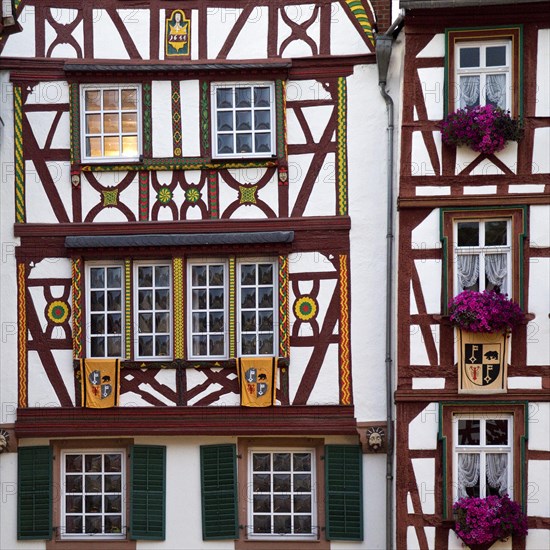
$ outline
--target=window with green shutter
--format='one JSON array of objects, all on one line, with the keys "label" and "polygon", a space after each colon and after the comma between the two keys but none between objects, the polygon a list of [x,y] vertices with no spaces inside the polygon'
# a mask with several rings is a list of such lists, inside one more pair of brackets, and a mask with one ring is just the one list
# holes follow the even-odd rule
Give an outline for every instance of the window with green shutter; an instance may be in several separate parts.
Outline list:
[{"label": "window with green shutter", "polygon": [[362,452],[360,446],[337,445],[326,445],[325,450],[326,510],[326,539],[331,540],[363,540],[362,480]]},{"label": "window with green shutter", "polygon": [[51,539],[52,531],[52,454],[49,446],[37,446],[33,447],[21,447],[18,451],[18,539]]},{"label": "window with green shutter", "polygon": [[130,538],[134,539],[165,540],[165,492],[166,448],[162,446],[148,446],[136,445],[131,448],[131,482],[130,505]]},{"label": "window with green shutter", "polygon": [[200,446],[201,466],[202,512],[203,540],[228,539],[238,539],[237,477],[236,466],[236,446],[232,444],[218,445]]}]

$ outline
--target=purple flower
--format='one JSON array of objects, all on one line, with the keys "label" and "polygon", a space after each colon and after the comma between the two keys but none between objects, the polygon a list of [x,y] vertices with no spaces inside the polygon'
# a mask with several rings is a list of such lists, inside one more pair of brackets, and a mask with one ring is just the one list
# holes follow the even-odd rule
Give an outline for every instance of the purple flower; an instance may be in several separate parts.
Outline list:
[{"label": "purple flower", "polygon": [[449,304],[450,319],[451,323],[465,330],[472,332],[482,332],[493,333],[512,329],[524,319],[524,314],[518,304],[508,299],[507,295],[487,290],[480,292],[466,290],[454,297]]}]

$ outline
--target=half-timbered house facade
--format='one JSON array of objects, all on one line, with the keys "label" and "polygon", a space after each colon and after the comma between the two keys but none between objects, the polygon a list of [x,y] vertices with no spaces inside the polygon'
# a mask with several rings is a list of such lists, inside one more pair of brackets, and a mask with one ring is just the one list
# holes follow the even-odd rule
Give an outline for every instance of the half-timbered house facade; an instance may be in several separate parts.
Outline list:
[{"label": "half-timbered house facade", "polygon": [[[403,81],[399,198],[398,336],[396,406],[396,548],[462,548],[453,530],[452,504],[460,497],[508,493],[528,514],[529,534],[525,540],[509,539],[492,547],[539,549],[550,547],[550,329],[549,322],[550,284],[550,79],[548,65],[550,42],[550,6],[548,2],[402,0],[400,4],[405,10],[405,50]],[[462,290],[497,289],[521,305],[527,320],[512,331],[506,383],[495,394],[487,391],[491,376],[485,374],[473,380],[473,392],[461,393],[457,360],[457,330],[449,322],[447,303]],[[524,136],[518,143],[511,141],[500,152],[478,153],[465,146],[452,146],[442,143],[440,123],[447,114],[466,107],[495,105],[523,120]]]},{"label": "half-timbered house facade", "polygon": [[[385,440],[384,332],[385,198],[386,117],[375,64],[372,9],[370,1],[301,1],[229,2],[208,0],[14,0],[13,13],[22,30],[1,39],[2,295],[1,420],[2,548],[232,548],[384,548]],[[272,393],[273,407],[244,407],[241,393],[252,392],[255,405],[267,389]],[[390,1],[377,1],[380,27],[388,24]],[[268,372],[240,369],[246,360],[259,359]],[[359,434],[372,436],[371,446],[360,444]]]}]

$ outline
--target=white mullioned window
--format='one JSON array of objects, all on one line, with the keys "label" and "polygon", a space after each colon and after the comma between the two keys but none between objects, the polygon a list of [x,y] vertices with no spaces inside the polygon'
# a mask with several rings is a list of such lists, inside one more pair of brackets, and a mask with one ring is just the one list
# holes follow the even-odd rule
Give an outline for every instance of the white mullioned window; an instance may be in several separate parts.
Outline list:
[{"label": "white mullioned window", "polygon": [[491,105],[506,110],[511,110],[511,84],[512,80],[511,69],[511,40],[489,40],[488,41],[468,42],[456,41],[455,46],[455,83],[456,89],[455,98],[455,109],[461,109],[478,106]]},{"label": "white mullioned window", "polygon": [[87,290],[87,329],[88,333],[87,344],[87,356],[92,357],[102,358],[111,357],[121,357],[123,352],[124,318],[123,312],[124,308],[124,275],[123,266],[114,264],[110,265],[88,264],[87,269],[87,277],[88,281]]},{"label": "white mullioned window", "polygon": [[291,537],[296,538],[316,538],[316,494],[315,450],[311,449],[297,449],[253,449],[249,450],[248,515],[251,524],[247,528],[249,538]]},{"label": "white mullioned window", "polygon": [[138,161],[141,153],[141,85],[118,85],[81,85],[81,155],[84,162]]},{"label": "white mullioned window", "polygon": [[135,351],[136,357],[140,359],[170,358],[172,353],[172,288],[171,264],[161,263],[140,262],[134,264],[134,281],[135,295],[134,304],[137,332],[137,347]]},{"label": "white mullioned window", "polygon": [[217,158],[240,157],[269,157],[275,154],[275,115],[274,84],[267,82],[261,83],[218,83],[212,85],[212,114],[214,134],[213,155]]},{"label": "white mullioned window", "polygon": [[191,261],[188,266],[189,295],[190,357],[195,358],[207,357],[212,358],[223,358],[227,356],[228,313],[227,306],[228,283],[227,268],[227,261],[211,261],[213,262]]},{"label": "white mullioned window", "polygon": [[502,293],[509,293],[511,278],[511,219],[486,219],[484,220],[467,220],[457,221],[454,228],[455,256],[456,264],[455,286],[456,293],[466,290],[482,291],[487,290],[495,290]]},{"label": "white mullioned window", "polygon": [[239,348],[241,356],[276,355],[276,332],[278,324],[276,306],[277,290],[277,276],[276,263],[272,261],[251,261],[243,260],[238,263],[237,277],[238,285],[238,317],[240,324],[239,337],[240,335]]},{"label": "white mullioned window", "polygon": [[124,451],[116,449],[99,451],[69,450],[61,452],[62,485],[61,490],[61,514],[62,530],[61,534],[63,538],[125,538],[126,534],[125,500],[124,489],[126,484],[125,475]]},{"label": "white mullioned window", "polygon": [[453,472],[454,500],[469,496],[484,498],[490,495],[500,495],[509,494],[512,499],[513,485],[512,481],[513,455],[512,451],[513,435],[513,423],[511,415],[501,414],[458,414],[453,416],[453,433],[454,449]]}]

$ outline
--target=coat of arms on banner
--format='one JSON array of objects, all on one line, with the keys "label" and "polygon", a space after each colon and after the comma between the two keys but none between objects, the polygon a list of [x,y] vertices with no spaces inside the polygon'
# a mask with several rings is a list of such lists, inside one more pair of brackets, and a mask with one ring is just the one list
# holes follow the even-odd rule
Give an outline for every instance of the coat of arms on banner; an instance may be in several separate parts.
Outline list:
[{"label": "coat of arms on banner", "polygon": [[106,408],[118,406],[119,402],[120,388],[120,359],[99,359],[89,358],[80,361],[81,391],[82,406],[90,408]]},{"label": "coat of arms on banner", "polygon": [[252,407],[263,407],[275,405],[276,393],[276,359],[273,357],[249,357],[237,359],[237,373],[239,378],[241,398],[241,405]]},{"label": "coat of arms on banner", "polygon": [[94,395],[96,397],[100,399],[104,399],[110,396],[113,391],[113,387],[111,381],[111,377],[107,375],[101,377],[101,373],[99,370],[95,370],[88,374],[88,380],[90,384],[90,390]]},{"label": "coat of arms on banner", "polygon": [[263,373],[258,373],[257,368],[251,368],[245,371],[245,376],[247,392],[252,395],[256,397],[261,397],[267,394],[269,388],[267,382],[267,375]]},{"label": "coat of arms on banner", "polygon": [[459,331],[459,393],[499,393],[506,392],[507,357],[506,334],[486,334],[472,333],[465,331]]}]

